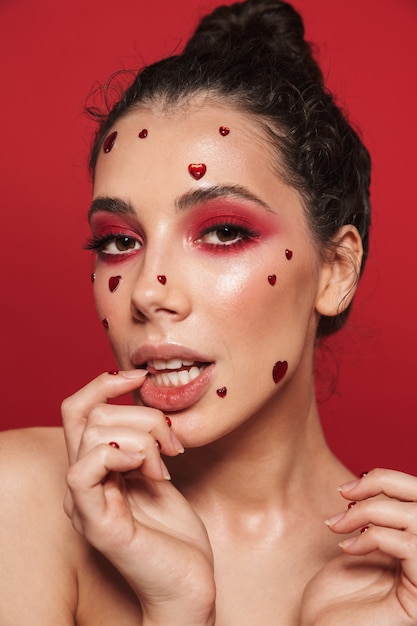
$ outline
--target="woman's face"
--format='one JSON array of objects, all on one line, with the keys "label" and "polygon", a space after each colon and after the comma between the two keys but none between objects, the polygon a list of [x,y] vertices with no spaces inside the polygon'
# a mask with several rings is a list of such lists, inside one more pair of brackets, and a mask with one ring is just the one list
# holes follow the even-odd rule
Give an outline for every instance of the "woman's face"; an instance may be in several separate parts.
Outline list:
[{"label": "woman's face", "polygon": [[147,367],[149,374],[135,400],[169,414],[184,445],[201,445],[230,432],[262,409],[275,411],[285,395],[282,390],[294,388],[294,398],[311,391],[311,363],[317,317],[315,309],[320,277],[320,265],[298,193],[278,178],[274,153],[253,117],[214,102],[192,100],[191,104],[168,111],[142,106],[116,122],[111,132],[118,131],[113,145],[108,141],[98,157],[90,219],[93,238],[92,246],[98,249],[94,288],[97,307],[121,369]]}]

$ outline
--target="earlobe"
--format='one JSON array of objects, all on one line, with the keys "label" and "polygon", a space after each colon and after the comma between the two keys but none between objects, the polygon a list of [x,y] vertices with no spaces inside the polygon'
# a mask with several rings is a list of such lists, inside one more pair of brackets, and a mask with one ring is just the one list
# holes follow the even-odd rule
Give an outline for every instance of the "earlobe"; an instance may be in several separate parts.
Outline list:
[{"label": "earlobe", "polygon": [[356,227],[352,225],[344,225],[337,233],[333,239],[333,245],[327,253],[327,259],[323,262],[320,272],[320,281],[316,306],[316,311],[321,315],[332,317],[341,313],[348,307],[352,300],[358,283],[363,253],[362,240]]}]

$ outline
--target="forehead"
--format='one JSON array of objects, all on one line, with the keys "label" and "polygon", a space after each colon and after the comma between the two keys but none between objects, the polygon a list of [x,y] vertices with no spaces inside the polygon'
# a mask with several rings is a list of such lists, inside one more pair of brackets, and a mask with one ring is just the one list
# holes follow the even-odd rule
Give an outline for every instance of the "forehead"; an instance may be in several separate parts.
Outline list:
[{"label": "forehead", "polygon": [[[168,179],[174,172],[179,179],[189,180],[188,166],[202,164],[206,165],[206,173],[199,183],[204,185],[212,176],[232,177],[240,175],[242,169],[255,168],[259,161],[265,174],[269,176],[276,171],[276,156],[264,130],[255,117],[220,103],[196,99],[169,108],[160,106],[139,106],[117,121],[107,135],[97,161],[95,181],[95,191],[106,181],[120,181],[130,176],[156,180],[164,177]],[[112,134],[114,139],[113,145],[108,139]]]},{"label": "forehead", "polygon": [[[284,220],[303,231],[308,230],[303,203],[297,190],[285,183],[278,172],[282,168],[279,159],[265,129],[258,118],[233,107],[212,100],[195,98],[174,107],[148,106],[141,105],[116,122],[106,137],[113,134],[114,142],[106,145],[106,138],[103,145],[112,148],[107,152],[101,149],[97,162],[93,193],[94,198],[116,198],[142,211],[146,208],[147,214],[158,220],[166,213],[170,213],[179,198],[192,194],[197,190],[237,187],[249,196],[256,197],[261,204],[273,211],[278,211]],[[195,172],[204,174],[195,177]]]}]

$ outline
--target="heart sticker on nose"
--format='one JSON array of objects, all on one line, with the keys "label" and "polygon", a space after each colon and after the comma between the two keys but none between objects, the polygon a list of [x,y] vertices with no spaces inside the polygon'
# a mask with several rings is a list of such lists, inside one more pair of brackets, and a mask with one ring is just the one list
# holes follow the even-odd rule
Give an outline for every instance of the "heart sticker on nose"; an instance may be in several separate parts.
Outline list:
[{"label": "heart sticker on nose", "polygon": [[207,169],[205,164],[203,163],[199,163],[197,164],[191,164],[188,166],[188,170],[191,176],[197,180],[201,179],[205,174]]}]

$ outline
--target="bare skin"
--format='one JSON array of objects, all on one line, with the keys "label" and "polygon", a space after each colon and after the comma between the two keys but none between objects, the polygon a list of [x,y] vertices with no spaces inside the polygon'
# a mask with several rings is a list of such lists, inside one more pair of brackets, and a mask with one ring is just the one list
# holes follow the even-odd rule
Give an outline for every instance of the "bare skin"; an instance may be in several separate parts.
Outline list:
[{"label": "bare skin", "polygon": [[[331,257],[319,255],[306,223],[304,208],[298,193],[278,176],[269,142],[251,117],[204,97],[176,110],[140,107],[116,123],[117,141],[109,154],[99,156],[90,218],[97,257],[94,288],[99,317],[108,319],[108,334],[121,371],[117,374],[103,373],[64,401],[62,409],[65,438],[59,429],[3,433],[0,438],[1,543],[3,576],[0,581],[0,619],[2,626],[58,624],[84,626],[252,626],[256,624],[293,626],[409,625],[417,623],[417,529],[416,524],[417,478],[379,469],[357,482],[332,454],[323,437],[314,394],[313,363],[316,330],[320,315],[336,315],[353,297],[363,247],[356,229],[348,225],[338,231]],[[197,369],[197,379],[176,386],[164,380],[189,367]],[[191,179],[187,165],[201,162],[208,165],[202,181]],[[276,360],[289,363],[283,379],[275,380],[272,374]],[[217,129],[226,121],[233,130],[226,144]],[[137,127],[153,130],[138,150]],[[135,405],[119,406],[116,398],[132,392]],[[121,276],[116,293],[108,287],[115,275]],[[273,271],[279,278],[274,286],[266,279]],[[290,262],[284,252],[288,246],[295,252]],[[221,398],[215,391],[225,386],[228,394]],[[165,285],[156,278],[167,274]],[[358,503],[346,511],[349,500]],[[367,533],[357,532],[370,523]]]},{"label": "bare skin", "polygon": [[[13,598],[19,589],[26,590],[18,600],[1,607],[2,624],[76,624],[80,626],[104,626],[116,623],[128,626],[142,623],[140,603],[113,567],[76,532],[64,512],[62,504],[66,489],[65,478],[67,469],[64,439],[60,429],[33,429],[0,434],[2,474],[11,472],[12,480],[2,487],[2,534],[6,529],[5,552],[2,566],[10,573],[0,581],[0,598]],[[293,506],[282,508],[273,494],[253,497],[262,487],[262,480],[253,479],[249,490],[235,490],[230,483],[231,498],[217,482],[204,492],[198,484],[185,488],[208,531],[216,562],[217,610],[216,624],[251,624],[255,618],[266,624],[275,624],[275,616],[280,615],[284,624],[298,624],[301,598],[305,585],[324,564],[340,551],[334,538],[322,522],[340,506],[340,497],[335,490],[335,477],[342,482],[351,476],[326,449],[322,450],[329,464],[320,468],[321,488],[307,489],[297,496],[297,487],[288,494]],[[22,537],[34,538],[29,540],[22,552]]]},{"label": "bare skin", "polygon": [[[374,539],[367,533],[360,535],[352,555],[342,554],[335,537],[325,527],[323,520],[330,511],[340,509],[340,496],[334,491],[333,476],[342,482],[351,476],[323,447],[322,477],[317,475],[319,490],[314,485],[290,499],[294,506],[285,505],[285,510],[253,497],[243,506],[243,489],[232,501],[218,494],[220,506],[214,506],[215,495],[212,489],[206,498],[201,491],[194,496],[194,505],[205,521],[215,558],[215,572],[217,592],[217,625],[251,624],[255,618],[266,624],[284,623],[289,625],[345,626],[354,621],[369,626],[384,624],[415,624],[415,596],[408,565],[399,579],[399,562],[375,550]],[[118,624],[129,626],[143,623],[140,603],[118,572],[74,530],[62,507],[62,497],[66,490],[65,446],[61,429],[32,429],[1,433],[0,438],[1,473],[10,477],[8,481],[2,481],[2,563],[8,574],[0,579],[1,621],[4,626],[27,623],[34,626],[47,624],[87,626]],[[379,470],[369,475],[370,481],[355,488],[358,500],[377,481],[403,490],[415,488],[413,477]],[[364,520],[339,521],[349,532]],[[413,566],[413,547],[409,540],[403,548]],[[404,577],[399,596],[402,604],[398,605],[398,582]],[[371,548],[357,545],[368,540]],[[359,556],[370,550],[369,556]]]}]

